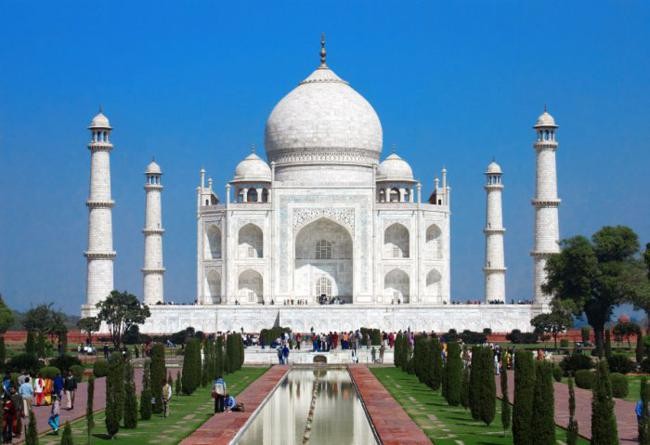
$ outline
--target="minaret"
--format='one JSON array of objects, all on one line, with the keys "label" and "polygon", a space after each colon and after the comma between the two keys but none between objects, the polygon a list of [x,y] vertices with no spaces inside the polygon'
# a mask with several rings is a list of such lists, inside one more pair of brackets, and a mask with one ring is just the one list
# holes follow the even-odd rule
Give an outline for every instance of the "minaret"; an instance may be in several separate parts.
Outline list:
[{"label": "minaret", "polygon": [[547,275],[545,269],[547,258],[552,254],[559,252],[559,234],[558,207],[561,202],[557,195],[556,152],[558,145],[556,137],[557,126],[552,116],[545,110],[538,118],[534,128],[536,132],[536,140],[533,146],[536,152],[536,194],[531,203],[535,209],[535,240],[534,249],[531,253],[534,261],[534,304],[547,305],[552,297],[542,292],[541,286],[546,280]]},{"label": "minaret", "polygon": [[144,238],[144,265],[142,269],[143,277],[143,289],[144,303],[150,306],[164,302],[164,287],[163,278],[165,270],[163,266],[163,245],[162,238],[164,231],[162,224],[161,194],[163,187],[161,183],[162,172],[157,162],[153,161],[147,166],[145,174],[146,182],[144,187],[146,195],[145,226],[143,230]]},{"label": "minaret", "polygon": [[485,302],[497,301],[505,303],[505,276],[506,270],[504,258],[504,230],[502,222],[502,194],[503,188],[501,167],[494,161],[487,166],[485,188],[487,195],[485,238],[485,264],[484,268],[485,282]]},{"label": "minaret", "polygon": [[88,248],[85,254],[87,261],[87,275],[86,304],[90,310],[99,302],[105,299],[114,288],[113,264],[116,253],[113,249],[112,226],[112,208],[114,204],[111,196],[110,153],[113,147],[110,141],[110,135],[112,128],[107,118],[101,111],[93,118],[89,128],[91,132],[91,140],[88,146],[91,153],[91,166],[89,198],[86,203],[89,210],[88,233]]}]

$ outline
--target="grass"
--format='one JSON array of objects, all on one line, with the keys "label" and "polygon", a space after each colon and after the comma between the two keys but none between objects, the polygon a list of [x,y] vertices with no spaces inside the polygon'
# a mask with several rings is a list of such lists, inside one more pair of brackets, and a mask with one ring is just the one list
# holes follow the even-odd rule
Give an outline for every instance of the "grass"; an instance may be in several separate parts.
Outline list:
[{"label": "grass", "polygon": [[[173,396],[170,403],[170,415],[166,418],[154,413],[149,421],[139,421],[136,429],[120,429],[115,439],[109,439],[106,433],[105,424],[105,416],[103,411],[95,414],[95,423],[91,443],[97,445],[104,444],[141,445],[145,444],[168,445],[177,444],[211,417],[214,409],[214,402],[211,396],[211,387],[197,389],[191,396]],[[257,367],[247,367],[227,376],[228,389],[231,394],[236,395],[263,374],[269,368]],[[87,444],[86,422],[84,418],[71,424],[74,444]],[[39,438],[40,445],[58,445],[62,437],[49,433]]]},{"label": "grass", "polygon": [[[510,430],[504,434],[500,420],[500,401],[497,401],[497,411],[494,422],[490,426],[486,426],[483,422],[473,420],[470,413],[461,407],[453,407],[449,406],[439,392],[434,392],[424,384],[420,383],[415,375],[410,375],[396,368],[370,368],[373,373],[424,432],[432,442],[438,445],[504,445],[514,443]],[[556,433],[557,444],[564,444],[566,439],[565,431],[558,427]],[[589,441],[579,438],[578,444],[587,445]]]}]

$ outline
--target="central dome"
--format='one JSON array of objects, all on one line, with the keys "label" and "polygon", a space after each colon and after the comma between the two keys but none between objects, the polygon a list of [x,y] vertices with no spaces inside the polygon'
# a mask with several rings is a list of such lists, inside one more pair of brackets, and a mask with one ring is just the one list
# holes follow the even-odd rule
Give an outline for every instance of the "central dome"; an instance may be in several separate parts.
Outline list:
[{"label": "central dome", "polygon": [[277,104],[267,120],[265,132],[265,146],[268,160],[281,166],[296,163],[343,163],[372,164],[378,161],[382,148],[382,130],[380,121],[373,107],[358,93],[339,77],[324,63],[304,80]]}]

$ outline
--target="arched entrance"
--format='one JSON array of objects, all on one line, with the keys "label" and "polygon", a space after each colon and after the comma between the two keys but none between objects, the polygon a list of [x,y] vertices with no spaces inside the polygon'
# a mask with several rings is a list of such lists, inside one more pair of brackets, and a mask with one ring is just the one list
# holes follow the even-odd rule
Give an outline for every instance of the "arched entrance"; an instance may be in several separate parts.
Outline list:
[{"label": "arched entrance", "polygon": [[295,298],[306,298],[315,303],[320,295],[326,295],[329,300],[337,298],[343,302],[351,303],[353,291],[353,243],[351,235],[343,226],[326,218],[321,218],[310,223],[301,229],[296,236],[295,245],[294,288]]},{"label": "arched entrance", "polygon": [[238,284],[239,304],[248,304],[263,303],[263,278],[260,273],[252,269],[248,269],[240,274]]},{"label": "arched entrance", "polygon": [[410,281],[407,273],[398,269],[392,269],[385,277],[384,284],[384,288],[386,300],[391,302],[394,304],[400,304],[409,303],[410,299]]}]

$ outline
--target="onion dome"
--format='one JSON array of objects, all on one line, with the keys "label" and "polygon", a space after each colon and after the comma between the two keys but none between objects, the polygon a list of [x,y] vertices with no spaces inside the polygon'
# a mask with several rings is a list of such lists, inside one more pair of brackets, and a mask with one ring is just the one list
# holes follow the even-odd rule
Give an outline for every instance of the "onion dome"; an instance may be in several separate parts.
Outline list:
[{"label": "onion dome", "polygon": [[543,113],[538,117],[536,122],[534,126],[534,128],[545,127],[552,127],[556,128],[558,127],[555,122],[553,116],[548,113],[545,108]]},{"label": "onion dome", "polygon": [[395,153],[391,153],[379,166],[378,171],[378,180],[383,181],[402,181],[411,182],[414,180],[412,170],[409,164]]},{"label": "onion dome", "polygon": [[494,161],[492,161],[488,166],[486,172],[486,174],[502,174],[502,170],[499,164]]},{"label": "onion dome", "polygon": [[255,153],[251,153],[242,161],[236,166],[233,182],[271,182],[271,170],[268,164]]},{"label": "onion dome", "polygon": [[102,111],[100,111],[92,120],[89,127],[91,129],[95,128],[104,129],[109,129],[113,128],[110,125],[108,118],[104,115]]},{"label": "onion dome", "polygon": [[145,172],[147,174],[155,174],[159,175],[163,173],[159,165],[153,160],[148,164],[148,165]]}]

